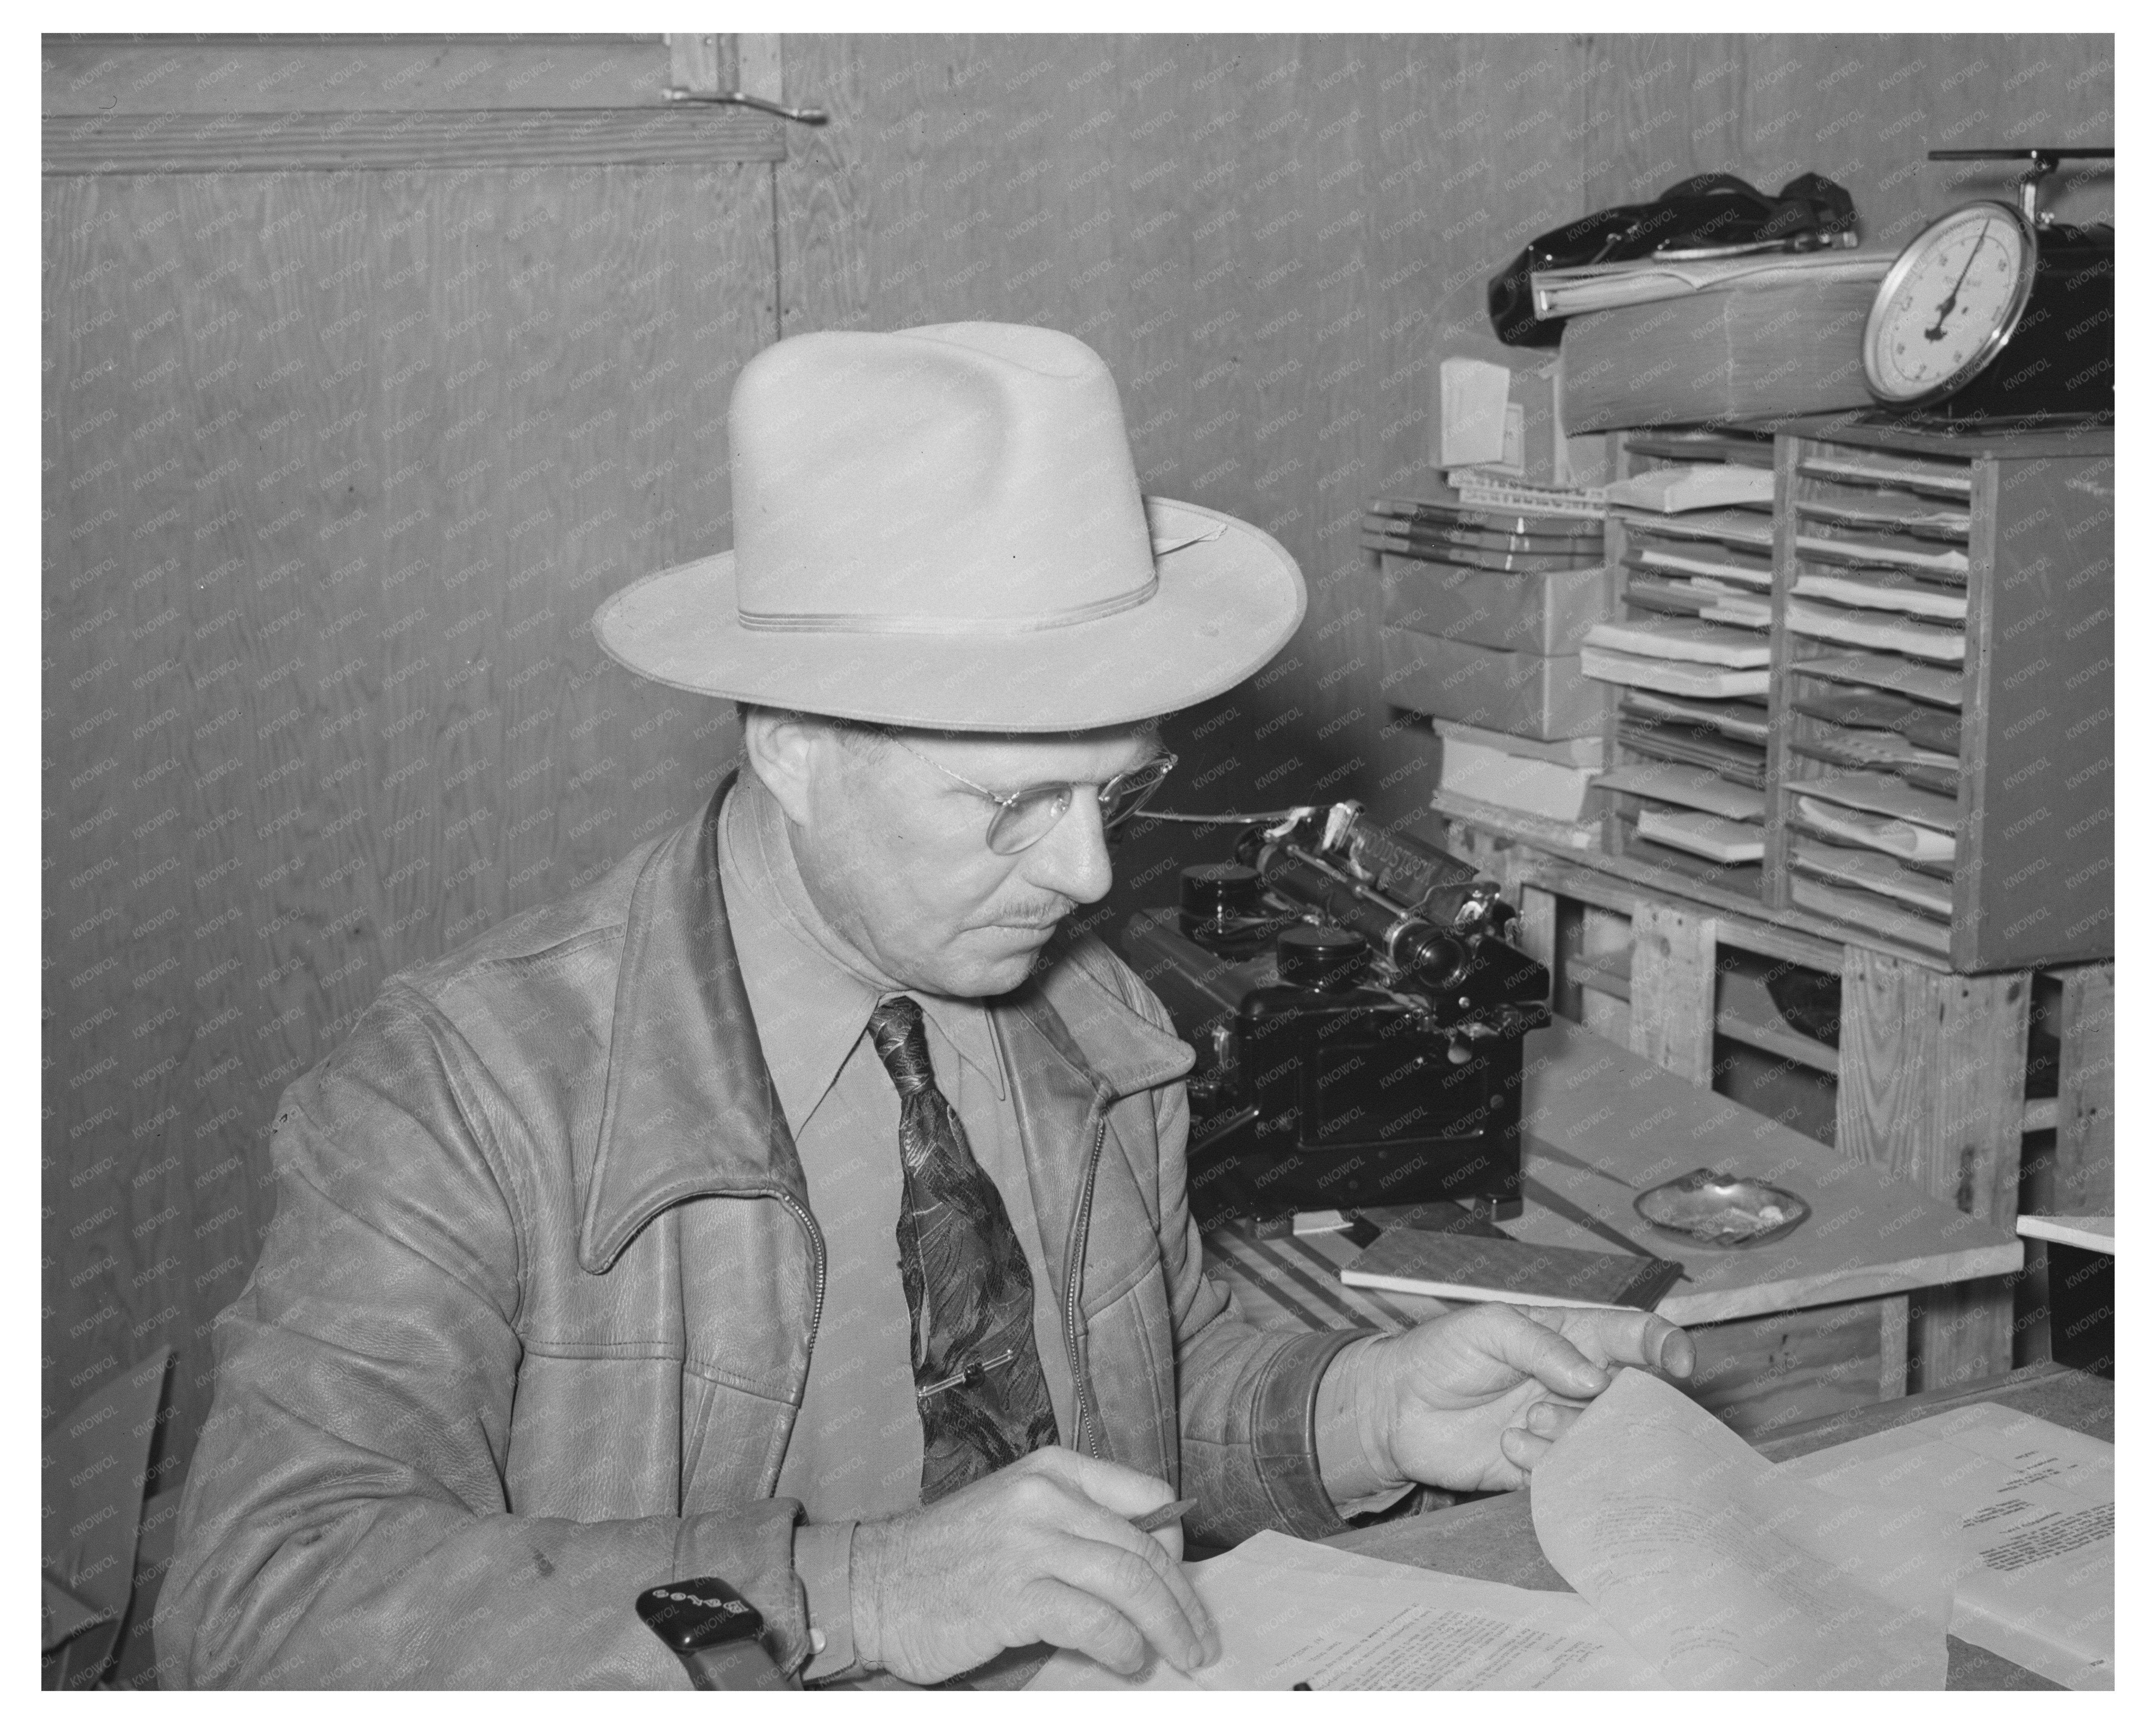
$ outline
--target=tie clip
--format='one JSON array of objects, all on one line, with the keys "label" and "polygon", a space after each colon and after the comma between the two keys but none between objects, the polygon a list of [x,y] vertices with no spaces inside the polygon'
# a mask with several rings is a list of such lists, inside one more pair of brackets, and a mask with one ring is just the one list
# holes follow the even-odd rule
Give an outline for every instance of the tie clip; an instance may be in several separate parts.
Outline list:
[{"label": "tie clip", "polygon": [[983,1379],[988,1370],[1009,1364],[1015,1358],[1015,1348],[1012,1347],[987,1360],[973,1362],[961,1370],[937,1381],[916,1388],[916,1398],[924,1400],[929,1397],[963,1384],[969,1388],[978,1386]]}]

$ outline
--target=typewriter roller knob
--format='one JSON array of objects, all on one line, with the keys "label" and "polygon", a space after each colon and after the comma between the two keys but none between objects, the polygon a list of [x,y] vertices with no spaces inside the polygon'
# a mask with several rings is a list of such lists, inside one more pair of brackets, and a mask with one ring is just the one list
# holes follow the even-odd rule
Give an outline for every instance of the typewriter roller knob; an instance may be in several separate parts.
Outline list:
[{"label": "typewriter roller knob", "polygon": [[1193,865],[1181,870],[1178,922],[1182,933],[1210,950],[1224,952],[1261,950],[1266,926],[1263,920],[1263,881],[1256,870],[1233,863]]},{"label": "typewriter roller knob", "polygon": [[1275,946],[1278,973],[1281,983],[1323,992],[1342,992],[1359,986],[1367,976],[1370,958],[1368,944],[1357,933],[1334,926],[1301,925],[1281,932]]}]

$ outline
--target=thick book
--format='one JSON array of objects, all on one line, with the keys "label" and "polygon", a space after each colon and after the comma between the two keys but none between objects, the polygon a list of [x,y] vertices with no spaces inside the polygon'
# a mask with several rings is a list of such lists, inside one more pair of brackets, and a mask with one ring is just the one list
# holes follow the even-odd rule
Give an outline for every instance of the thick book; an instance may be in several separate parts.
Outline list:
[{"label": "thick book", "polygon": [[1646,1255],[1630,1256],[1530,1244],[1512,1239],[1399,1228],[1389,1229],[1339,1272],[1345,1284],[1455,1300],[1584,1308],[1623,1307],[1650,1311],[1683,1275],[1681,1265]]},{"label": "thick book", "polygon": [[1573,317],[1564,326],[1561,347],[1561,422],[1567,434],[1825,413],[1871,405],[1862,362],[1861,338],[1878,283],[1873,275],[1851,279],[1760,280]]}]

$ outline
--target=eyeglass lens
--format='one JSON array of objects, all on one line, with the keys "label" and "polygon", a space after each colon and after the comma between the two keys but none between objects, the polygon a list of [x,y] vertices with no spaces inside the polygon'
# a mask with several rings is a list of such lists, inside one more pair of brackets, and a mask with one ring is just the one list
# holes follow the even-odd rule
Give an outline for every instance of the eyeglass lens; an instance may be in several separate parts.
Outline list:
[{"label": "eyeglass lens", "polygon": [[[1073,788],[1068,783],[1038,786],[1023,792],[1002,806],[991,821],[988,838],[989,848],[999,854],[1012,854],[1038,842],[1068,810]],[[1100,788],[1099,794],[1103,829],[1111,831],[1137,812],[1164,780],[1173,762],[1158,759],[1144,764]]]}]

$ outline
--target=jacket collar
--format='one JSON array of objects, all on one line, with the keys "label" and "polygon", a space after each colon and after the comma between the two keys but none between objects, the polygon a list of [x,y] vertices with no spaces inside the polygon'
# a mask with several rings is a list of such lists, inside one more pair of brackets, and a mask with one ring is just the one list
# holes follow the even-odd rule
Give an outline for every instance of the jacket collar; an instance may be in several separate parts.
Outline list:
[{"label": "jacket collar", "polygon": [[[717,813],[735,779],[728,774],[699,818],[666,838],[648,855],[632,892],[616,988],[600,1126],[578,1236],[578,1260],[588,1272],[604,1273],[649,1219],[675,1203],[702,1195],[783,1194],[807,1209],[806,1179],[764,1060],[730,930],[717,861]],[[1009,1029],[1022,1019],[1103,1105],[1180,1075],[1190,1065],[1190,1050],[1099,987],[1086,988],[1079,1024],[1083,1046],[1050,997],[1065,993],[1070,960],[1059,946],[1052,970],[995,1003],[990,1011]],[[1036,1188],[1064,1170],[1032,1167]],[[1012,1074],[1021,1091],[1029,1085],[1024,1069]]]}]

